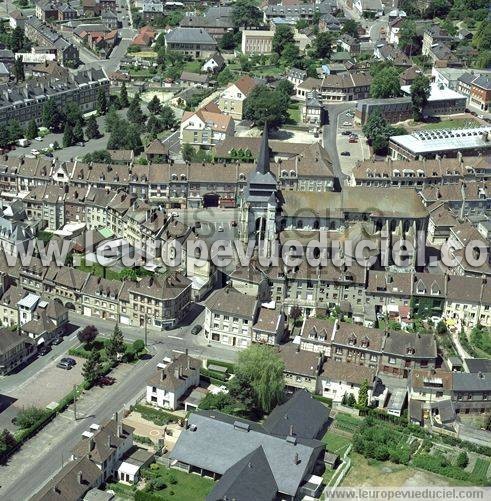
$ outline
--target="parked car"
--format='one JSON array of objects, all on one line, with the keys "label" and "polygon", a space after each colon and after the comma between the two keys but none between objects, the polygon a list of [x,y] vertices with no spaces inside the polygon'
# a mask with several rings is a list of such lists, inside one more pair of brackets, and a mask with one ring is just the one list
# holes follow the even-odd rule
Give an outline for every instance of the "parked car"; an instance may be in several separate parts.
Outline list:
[{"label": "parked car", "polygon": [[346,151],[344,151],[339,154],[342,156],[350,156],[350,152]]},{"label": "parked car", "polygon": [[358,138],[354,137],[350,137],[349,139],[349,143],[356,143],[358,142]]},{"label": "parked car", "polygon": [[341,135],[351,135],[352,133],[351,131],[347,130],[343,131],[342,130]]},{"label": "parked car", "polygon": [[31,152],[32,154],[37,156],[40,153],[39,150],[35,149],[31,149]]},{"label": "parked car", "polygon": [[345,121],[344,123],[343,121],[343,126],[344,126],[348,127],[352,125],[352,123],[347,121]]},{"label": "parked car", "polygon": [[196,325],[192,328],[191,333],[192,335],[196,335],[202,330],[202,326],[200,325]]},{"label": "parked car", "polygon": [[75,366],[76,364],[76,360],[70,357],[65,357],[61,359],[60,362],[64,362],[70,364],[71,366]]},{"label": "parked car", "polygon": [[40,136],[39,136],[35,138],[35,140],[40,142],[44,139]]},{"label": "parked car", "polygon": [[51,351],[51,348],[49,346],[43,345],[38,349],[38,353],[40,356],[44,356],[47,354]]},{"label": "parked car", "polygon": [[55,366],[57,367],[66,370],[71,370],[72,366],[72,365],[66,362],[61,361]]},{"label": "parked car", "polygon": [[64,339],[60,336],[56,337],[52,342],[52,345],[56,345],[60,344],[63,340]]}]

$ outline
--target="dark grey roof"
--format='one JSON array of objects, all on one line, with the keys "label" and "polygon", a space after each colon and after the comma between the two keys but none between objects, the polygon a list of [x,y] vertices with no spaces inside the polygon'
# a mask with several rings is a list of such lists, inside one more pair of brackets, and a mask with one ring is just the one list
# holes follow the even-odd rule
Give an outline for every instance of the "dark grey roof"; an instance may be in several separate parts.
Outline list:
[{"label": "dark grey roof", "polygon": [[239,501],[247,501],[252,499],[255,501],[270,501],[276,498],[278,488],[262,446],[259,447],[229,468],[215,486],[212,492],[207,496],[206,501],[218,501],[227,499]]},{"label": "dark grey roof", "polygon": [[448,400],[441,401],[436,404],[436,407],[442,423],[449,423],[454,421],[456,416],[455,410],[452,402],[449,398]]},{"label": "dark grey roof", "polygon": [[267,122],[265,122],[264,127],[263,134],[260,147],[260,150],[257,162],[256,171],[262,174],[265,174],[269,172],[270,160],[269,149],[268,138],[269,140],[268,127]]},{"label": "dark grey roof", "polygon": [[317,440],[300,439],[292,440],[271,435],[265,432],[260,425],[231,417],[216,411],[200,412],[190,414],[187,429],[183,430],[170,455],[170,459],[195,466],[218,474],[223,475],[234,465],[261,445],[273,474],[280,493],[294,497],[306,475],[311,472],[312,465],[315,459],[325,447],[323,443]]},{"label": "dark grey roof", "polygon": [[[432,335],[428,335],[398,331],[392,331],[386,335],[385,342],[383,349],[383,353],[412,358],[436,358],[437,354],[436,343],[434,338]],[[407,352],[414,349],[414,353]]]},{"label": "dark grey roof", "polygon": [[465,364],[467,369],[471,373],[486,372],[491,372],[491,360],[487,359],[479,359],[472,358],[468,359],[465,359]]},{"label": "dark grey roof", "polygon": [[470,392],[475,391],[484,391],[488,392],[491,391],[491,372],[467,373],[454,372],[453,377],[453,391],[468,391]]},{"label": "dark grey roof", "polygon": [[166,42],[177,43],[207,44],[216,45],[218,44],[211,36],[207,31],[201,28],[194,28],[180,27],[176,28],[165,35]]},{"label": "dark grey roof", "polygon": [[317,400],[308,392],[304,389],[298,391],[285,403],[276,407],[270,414],[263,424],[264,429],[273,435],[286,436],[293,432],[293,436],[310,439],[317,438],[319,434],[324,428],[329,418],[330,409]]}]

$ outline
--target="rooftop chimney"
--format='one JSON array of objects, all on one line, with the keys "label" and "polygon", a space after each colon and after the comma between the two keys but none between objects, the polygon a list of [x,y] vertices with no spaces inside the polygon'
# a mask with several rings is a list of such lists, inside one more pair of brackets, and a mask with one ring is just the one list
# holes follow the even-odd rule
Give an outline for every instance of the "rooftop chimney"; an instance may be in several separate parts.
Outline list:
[{"label": "rooftop chimney", "polygon": [[296,451],[294,458],[294,464],[297,465],[299,464],[299,457],[297,452]]},{"label": "rooftop chimney", "polygon": [[92,437],[90,437],[88,441],[88,450],[89,454],[94,449],[95,443]]},{"label": "rooftop chimney", "polygon": [[77,480],[80,485],[83,485],[84,482],[83,481],[82,471],[79,471],[77,474]]}]

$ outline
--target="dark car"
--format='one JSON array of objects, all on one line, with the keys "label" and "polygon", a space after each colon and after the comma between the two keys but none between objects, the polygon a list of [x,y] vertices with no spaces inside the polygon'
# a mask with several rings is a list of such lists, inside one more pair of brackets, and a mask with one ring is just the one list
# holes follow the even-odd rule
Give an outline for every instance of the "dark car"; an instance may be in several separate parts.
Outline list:
[{"label": "dark car", "polygon": [[352,133],[351,131],[347,130],[346,131],[342,131],[341,134],[341,135],[345,135],[345,136],[347,135],[351,135]]},{"label": "dark car", "polygon": [[346,151],[344,151],[339,154],[342,156],[350,156],[350,152]]},{"label": "dark car", "polygon": [[52,349],[48,346],[44,345],[39,348],[38,353],[40,356],[44,356],[50,352],[51,350]]},{"label": "dark car", "polygon": [[65,357],[61,359],[60,362],[67,363],[72,366],[75,366],[76,364],[76,360],[72,358],[68,357]]},{"label": "dark car", "polygon": [[200,325],[196,325],[192,328],[191,333],[192,335],[196,335],[202,330],[202,326]]},{"label": "dark car", "polygon": [[52,345],[56,345],[60,344],[63,340],[64,339],[60,336],[56,337],[52,342]]}]

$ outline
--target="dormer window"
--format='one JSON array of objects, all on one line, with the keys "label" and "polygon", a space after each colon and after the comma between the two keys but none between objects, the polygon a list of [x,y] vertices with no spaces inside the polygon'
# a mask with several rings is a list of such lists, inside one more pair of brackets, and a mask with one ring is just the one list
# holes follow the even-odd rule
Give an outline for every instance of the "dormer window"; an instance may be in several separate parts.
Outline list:
[{"label": "dormer window", "polygon": [[348,339],[348,345],[353,346],[356,344],[356,337],[353,333]]},{"label": "dormer window", "polygon": [[407,347],[406,351],[407,355],[414,355],[415,351],[416,350],[412,347]]},{"label": "dormer window", "polygon": [[361,342],[361,346],[364,348],[368,348],[369,344],[369,340],[368,337],[364,337]]}]

